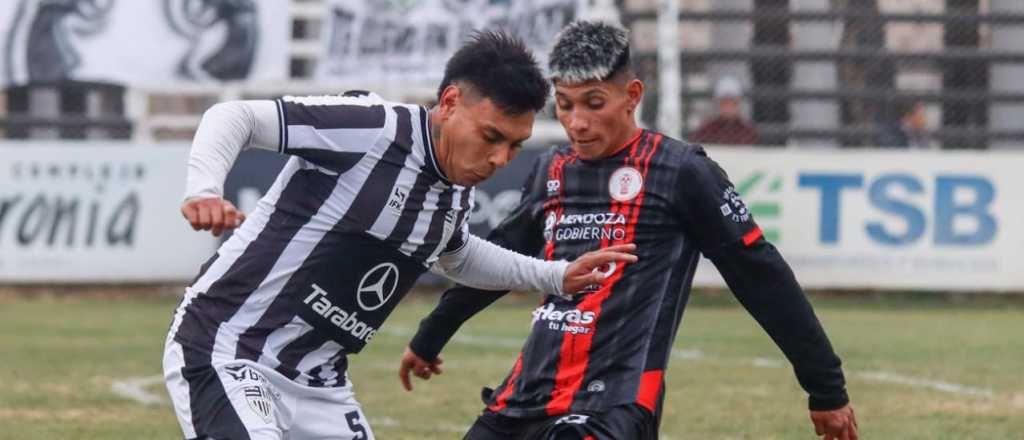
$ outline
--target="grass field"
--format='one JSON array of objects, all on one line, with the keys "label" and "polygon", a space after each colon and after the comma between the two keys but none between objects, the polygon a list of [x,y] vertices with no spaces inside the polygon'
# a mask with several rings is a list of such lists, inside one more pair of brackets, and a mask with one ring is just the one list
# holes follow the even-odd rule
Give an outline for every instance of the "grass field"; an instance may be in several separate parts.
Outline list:
[{"label": "grass field", "polygon": [[[922,297],[877,298],[814,298],[816,308],[844,362],[864,439],[1024,439],[1024,300],[955,301]],[[162,385],[150,379],[159,374],[162,343],[176,299],[166,297],[137,299],[92,297],[53,296],[41,298],[9,297],[0,299],[0,439],[181,439]],[[814,439],[805,408],[805,397],[777,349],[742,309],[727,295],[698,295],[686,313],[667,380],[669,389],[662,429],[663,439]],[[494,385],[506,375],[528,327],[533,298],[510,298],[473,320],[445,352],[445,374],[407,394],[397,381],[395,364],[419,318],[431,309],[436,297],[423,295],[406,301],[365,351],[352,360],[351,378],[379,439],[458,439],[482,406],[478,398],[481,385]],[[134,378],[151,381],[142,389],[159,400],[145,405],[112,392],[113,384]]]}]

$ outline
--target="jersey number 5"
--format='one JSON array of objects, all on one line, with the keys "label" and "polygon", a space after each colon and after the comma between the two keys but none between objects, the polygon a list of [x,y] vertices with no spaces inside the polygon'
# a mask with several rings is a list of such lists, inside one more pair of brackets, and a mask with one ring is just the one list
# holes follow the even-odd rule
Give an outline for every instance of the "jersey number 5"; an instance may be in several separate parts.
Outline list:
[{"label": "jersey number 5", "polygon": [[354,435],[353,440],[369,440],[369,436],[365,428],[360,421],[360,415],[358,411],[352,411],[345,414],[348,425]]}]

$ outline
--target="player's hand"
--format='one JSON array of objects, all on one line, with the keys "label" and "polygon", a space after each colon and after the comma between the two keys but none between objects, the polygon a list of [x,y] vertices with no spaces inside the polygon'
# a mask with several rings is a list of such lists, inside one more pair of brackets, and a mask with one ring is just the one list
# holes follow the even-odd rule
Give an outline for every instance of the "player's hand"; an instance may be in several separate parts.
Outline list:
[{"label": "player's hand", "polygon": [[603,249],[586,253],[575,260],[566,270],[563,282],[563,293],[572,294],[582,291],[586,286],[602,283],[607,276],[603,271],[607,271],[608,265],[615,264],[632,263],[637,261],[637,257],[631,253],[637,248],[635,244],[631,243],[607,247]]},{"label": "player's hand", "polygon": [[856,419],[853,408],[849,403],[845,406],[836,410],[826,411],[811,411],[810,416],[818,436],[824,436],[824,440],[858,440],[858,428]]},{"label": "player's hand", "polygon": [[189,198],[182,204],[181,213],[194,230],[210,230],[214,236],[220,236],[224,231],[233,229],[241,225],[245,218],[244,214],[235,208],[231,202],[219,197],[212,197],[208,198]]},{"label": "player's hand", "polygon": [[413,387],[409,375],[410,371],[414,375],[424,380],[429,380],[433,374],[439,375],[443,373],[440,366],[443,362],[439,356],[434,362],[429,362],[424,360],[414,353],[407,347],[403,355],[400,363],[399,376],[406,391],[412,391]]}]

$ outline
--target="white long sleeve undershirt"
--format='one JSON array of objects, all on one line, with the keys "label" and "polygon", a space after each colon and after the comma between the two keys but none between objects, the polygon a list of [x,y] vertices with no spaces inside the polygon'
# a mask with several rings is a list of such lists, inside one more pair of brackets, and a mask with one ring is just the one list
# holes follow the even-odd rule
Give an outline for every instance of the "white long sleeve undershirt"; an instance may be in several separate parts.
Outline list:
[{"label": "white long sleeve undershirt", "polygon": [[563,295],[563,282],[566,271],[570,263],[565,261],[545,261],[517,253],[487,241],[479,237],[469,234],[464,245],[459,250],[441,255],[431,271],[462,284],[479,289],[492,290],[508,290],[535,291],[547,294]]},{"label": "white long sleeve undershirt", "polygon": [[[259,148],[274,151],[279,149],[280,124],[275,102],[267,100],[235,101],[216,104],[204,113],[191,147],[188,165],[185,199],[223,197],[223,186],[227,175],[241,151],[248,148]],[[535,291],[547,294],[562,295],[563,279],[569,263],[564,261],[550,262],[518,254],[470,234],[466,238],[466,243],[459,250],[441,255],[432,270],[457,282],[481,289]]]},{"label": "white long sleeve undershirt", "polygon": [[216,104],[204,113],[193,141],[188,164],[188,175],[186,185],[185,199],[196,198],[222,197],[224,181],[235,161],[242,150],[249,148],[258,148],[277,151],[280,128],[276,104],[269,100],[253,100],[251,101],[235,101]]}]

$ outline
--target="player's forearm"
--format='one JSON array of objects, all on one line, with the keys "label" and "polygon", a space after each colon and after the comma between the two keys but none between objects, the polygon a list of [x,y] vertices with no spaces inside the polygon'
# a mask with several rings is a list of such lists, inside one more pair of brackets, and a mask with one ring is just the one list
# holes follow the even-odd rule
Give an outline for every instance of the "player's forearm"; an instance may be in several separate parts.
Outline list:
[{"label": "player's forearm", "polygon": [[189,158],[185,198],[222,197],[224,180],[242,149],[251,146],[276,150],[280,130],[277,113],[277,105],[272,101],[235,101],[217,104],[205,112],[193,140]]},{"label": "player's forearm", "polygon": [[809,405],[812,410],[827,410],[839,408],[848,402],[840,359],[835,353],[824,331],[789,267],[774,247],[769,243],[761,239],[748,247],[738,244],[708,254],[740,302],[759,323],[780,348],[794,367],[798,380],[803,388],[810,394]]},{"label": "player's forearm", "polygon": [[450,289],[443,294],[437,307],[425,318],[421,322],[417,332],[409,343],[409,348],[418,356],[429,361],[436,359],[439,353],[461,326],[466,321],[506,294],[508,290],[494,291],[488,291],[460,285]]},{"label": "player's forearm", "polygon": [[465,285],[487,290],[514,290],[535,291],[547,294],[561,294],[566,270],[570,263],[563,261],[545,261],[514,252],[475,236],[469,235],[464,246],[457,251],[442,255],[439,259],[438,264],[442,274],[455,281]]}]

